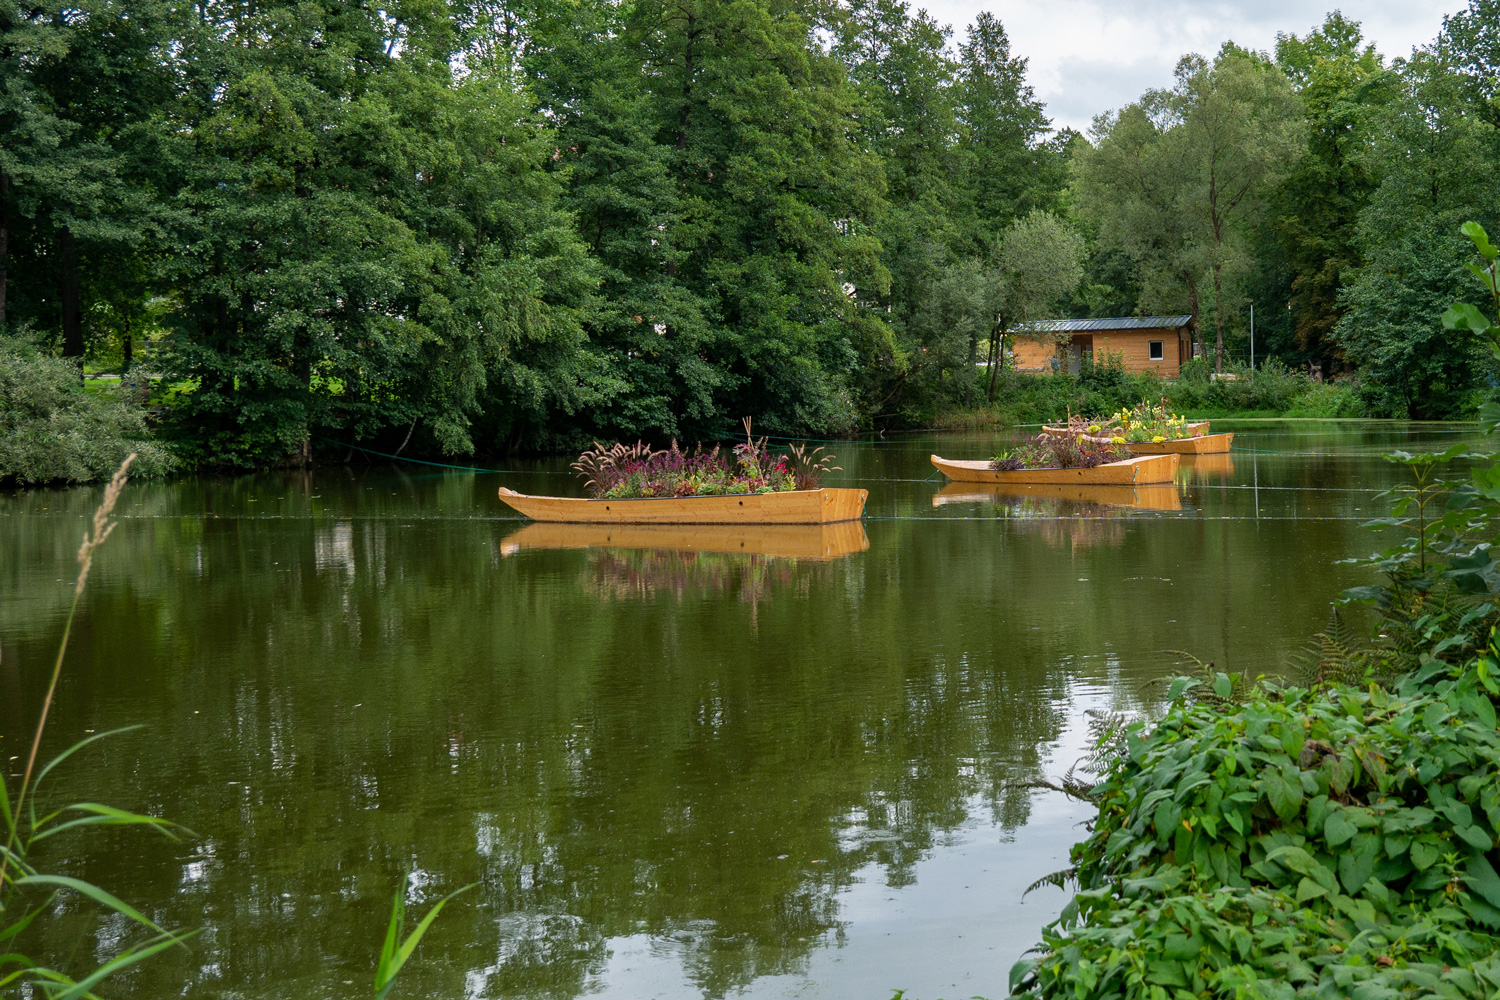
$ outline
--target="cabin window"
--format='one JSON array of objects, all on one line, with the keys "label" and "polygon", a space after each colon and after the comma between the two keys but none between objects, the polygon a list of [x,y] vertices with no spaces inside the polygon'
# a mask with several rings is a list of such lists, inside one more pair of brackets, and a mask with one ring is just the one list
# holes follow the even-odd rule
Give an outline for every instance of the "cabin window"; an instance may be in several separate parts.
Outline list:
[{"label": "cabin window", "polygon": [[1158,340],[1148,341],[1149,359],[1153,361],[1159,361],[1164,359],[1164,342]]}]

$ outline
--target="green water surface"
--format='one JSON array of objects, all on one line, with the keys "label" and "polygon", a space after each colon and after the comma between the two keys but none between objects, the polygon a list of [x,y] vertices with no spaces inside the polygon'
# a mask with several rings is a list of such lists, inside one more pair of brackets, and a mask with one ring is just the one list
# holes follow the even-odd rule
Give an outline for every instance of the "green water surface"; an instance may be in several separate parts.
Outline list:
[{"label": "green water surface", "polygon": [[[1026,783],[1063,773],[1085,750],[1088,711],[1155,711],[1183,650],[1232,670],[1272,673],[1325,622],[1339,589],[1371,579],[1337,560],[1381,544],[1360,521],[1386,512],[1375,493],[1403,480],[1381,451],[1446,446],[1469,432],[1439,425],[1245,424],[1229,461],[1185,464],[1167,505],[984,496],[937,504],[928,456],[987,457],[1000,435],[909,436],[832,446],[843,468],[828,484],[868,487],[867,548],[826,561],[650,548],[531,549],[505,543],[524,525],[495,499],[500,484],[535,493],[577,493],[563,461],[513,464],[501,475],[363,463],[299,473],[132,484],[120,503],[121,524],[97,560],[52,718],[49,748],[116,726],[141,725],[74,759],[44,792],[55,801],[93,800],[170,817],[196,834],[177,843],[131,831],[94,830],[52,842],[49,866],[106,886],[166,926],[202,928],[194,943],[114,982],[111,998],[364,998],[394,889],[405,879],[417,909],[466,882],[480,885],[446,910],[392,996],[440,998],[705,997],[1003,997],[1008,969],[1066,900],[1057,888],[1021,895],[1036,877],[1063,866],[1087,809]],[[0,756],[16,774],[72,591],[74,553],[99,489],[0,494]],[[75,899],[63,899],[30,950],[80,973],[107,958],[135,932]]]}]

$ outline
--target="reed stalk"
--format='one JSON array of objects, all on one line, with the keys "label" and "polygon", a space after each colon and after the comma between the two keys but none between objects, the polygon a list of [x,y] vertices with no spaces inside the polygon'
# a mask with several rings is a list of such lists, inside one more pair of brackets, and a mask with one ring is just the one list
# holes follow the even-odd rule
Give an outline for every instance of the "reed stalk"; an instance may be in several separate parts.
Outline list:
[{"label": "reed stalk", "polygon": [[15,845],[26,798],[31,788],[37,758],[61,673],[78,605],[90,572],[95,551],[104,544],[116,525],[111,516],[128,478],[128,470],[138,455],[134,451],[124,459],[107,486],[101,503],[94,514],[90,528],[86,531],[77,555],[79,567],[72,600],[52,672],[30,748],[22,780],[13,807],[14,822],[10,824],[5,851],[0,856],[0,886],[4,883],[10,858]]}]

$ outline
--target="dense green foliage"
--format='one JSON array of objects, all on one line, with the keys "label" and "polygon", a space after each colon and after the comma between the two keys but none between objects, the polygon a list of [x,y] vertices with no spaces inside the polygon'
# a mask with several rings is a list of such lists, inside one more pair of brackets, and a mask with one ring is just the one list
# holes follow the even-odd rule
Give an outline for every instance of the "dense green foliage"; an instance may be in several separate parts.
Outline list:
[{"label": "dense green foliage", "polygon": [[[1468,670],[1389,693],[1385,688],[1267,689],[1242,705],[1182,702],[1148,733],[1130,732],[1125,758],[1094,791],[1101,811],[1089,840],[1074,851],[1081,891],[1044,938],[1045,958],[1018,966],[1016,976],[1034,976],[1041,994],[1080,997],[1257,996],[1490,996],[1500,985],[1500,884],[1494,838],[1500,829],[1500,742],[1493,699],[1500,692],[1493,649]],[[1227,699],[1232,679],[1220,674],[1213,686]]]},{"label": "dense green foliage", "polygon": [[85,481],[107,477],[131,451],[139,454],[134,467],[143,475],[159,475],[171,467],[172,459],[161,445],[148,439],[143,411],[126,398],[133,386],[117,392],[86,392],[79,382],[77,365],[42,353],[23,340],[0,336],[0,483],[24,484]]},{"label": "dense green foliage", "polygon": [[1090,138],[1053,129],[999,20],[981,13],[961,36],[899,0],[584,3],[438,1],[377,9],[324,1],[261,4],[91,0],[66,7],[0,2],[0,322],[43,330],[54,353],[124,369],[149,341],[151,369],[175,388],[167,426],[187,461],[252,468],[306,455],[330,438],[447,454],[570,447],[593,439],[727,438],[743,413],[774,434],[836,434],[864,426],[916,424],[992,399],[1004,414],[1027,408],[1001,370],[1013,324],[1041,316],[1187,311],[1199,349],[1224,371],[1246,358],[1248,306],[1259,303],[1261,355],[1361,373],[1361,403],[1378,415],[1451,416],[1472,411],[1486,394],[1496,365],[1432,320],[1431,308],[1457,287],[1444,241],[1458,218],[1493,219],[1497,152],[1495,0],[1471,0],[1430,46],[1388,64],[1340,14],[1306,37],[1281,36],[1273,57],[1226,44],[1213,58],[1183,57],[1174,85],[1099,118]]}]

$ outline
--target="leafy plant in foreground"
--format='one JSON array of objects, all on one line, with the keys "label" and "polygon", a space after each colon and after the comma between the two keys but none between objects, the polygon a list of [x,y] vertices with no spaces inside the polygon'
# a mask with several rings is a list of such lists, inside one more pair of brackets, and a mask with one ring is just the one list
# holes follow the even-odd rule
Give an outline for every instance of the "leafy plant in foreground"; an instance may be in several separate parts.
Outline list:
[{"label": "leafy plant in foreground", "polygon": [[1056,923],[1044,929],[1043,956],[1018,963],[1011,981],[1018,990],[1079,997],[1262,996],[1419,996],[1447,974],[1451,996],[1487,996],[1500,986],[1500,887],[1494,838],[1500,829],[1500,731],[1496,730],[1497,654],[1492,647],[1476,669],[1409,681],[1395,690],[1335,688],[1325,692],[1267,687],[1245,704],[1230,708],[1180,701],[1154,729],[1138,723],[1127,732],[1126,753],[1092,790],[1100,811],[1090,837],[1073,851],[1080,890]]},{"label": "leafy plant in foreground", "polygon": [[[106,978],[186,940],[192,933],[166,931],[127,903],[84,880],[40,871],[34,856],[38,845],[60,834],[100,825],[143,827],[175,840],[175,827],[163,820],[92,802],[76,803],[38,813],[38,794],[45,779],[74,753],[121,730],[97,734],[73,745],[38,769],[38,756],[64,662],[73,621],[97,551],[116,527],[111,515],[126,482],[128,470],[136,456],[131,453],[115,473],[79,549],[74,595],[20,783],[13,796],[0,773],[0,822],[5,840],[0,848],[0,991],[26,984],[50,1000],[69,1000],[93,996],[91,991]],[[26,930],[49,910],[61,892],[76,892],[146,931],[148,936],[76,981],[67,973],[38,964],[23,951]]]},{"label": "leafy plant in foreground", "polygon": [[374,983],[376,1000],[384,1000],[393,988],[397,976],[445,905],[455,897],[473,888],[478,883],[472,883],[456,890],[435,903],[412,931],[402,940],[400,936],[405,922],[404,884],[395,891],[391,915],[383,945],[377,961]]}]

